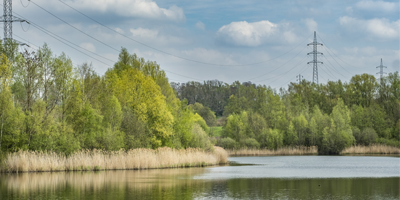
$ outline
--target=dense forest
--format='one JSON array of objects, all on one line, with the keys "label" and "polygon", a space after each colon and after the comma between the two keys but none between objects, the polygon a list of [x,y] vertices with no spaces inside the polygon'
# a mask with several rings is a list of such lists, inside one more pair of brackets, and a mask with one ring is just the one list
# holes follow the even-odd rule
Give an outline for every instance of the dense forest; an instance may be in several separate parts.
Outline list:
[{"label": "dense forest", "polygon": [[[262,148],[275,149],[285,146],[317,146],[320,154],[337,154],[346,147],[353,145],[368,145],[372,143],[380,143],[388,145],[399,146],[400,116],[400,81],[399,72],[387,74],[389,75],[377,81],[373,75],[365,74],[353,76],[349,82],[336,81],[330,81],[326,84],[315,84],[305,80],[300,83],[290,83],[287,90],[282,88],[278,91],[264,85],[256,85],[249,82],[241,83],[237,81],[230,85],[216,80],[215,81],[179,83],[171,83],[179,98],[188,100],[189,104],[198,104],[203,107],[207,107],[224,121],[222,134],[218,141],[218,145],[228,149],[237,148]],[[208,112],[197,112],[202,116]],[[213,122],[204,118],[209,125]]]},{"label": "dense forest", "polygon": [[[81,149],[102,149],[108,151],[121,149],[170,147],[179,149],[191,147],[207,149],[212,149],[214,144],[227,148],[262,148],[275,149],[285,146],[317,146],[320,154],[336,154],[346,147],[357,144],[382,143],[399,147],[400,107],[400,80],[398,72],[392,73],[378,81],[371,75],[365,74],[353,76],[349,83],[335,82],[330,81],[326,84],[315,84],[304,80],[299,84],[291,83],[288,90],[282,89],[278,91],[264,85],[256,85],[249,82],[241,83],[237,81],[230,85],[219,81],[214,81],[179,83],[169,83],[167,76],[157,63],[140,58],[122,48],[117,63],[102,76],[97,74],[91,64],[85,63],[74,67],[71,59],[65,54],[55,55],[46,44],[35,52],[14,52],[6,56],[3,44],[0,48],[0,152],[7,152],[21,150],[34,150],[53,151],[68,154]],[[222,127],[222,135],[214,138],[209,127],[217,125],[217,116]]]}]

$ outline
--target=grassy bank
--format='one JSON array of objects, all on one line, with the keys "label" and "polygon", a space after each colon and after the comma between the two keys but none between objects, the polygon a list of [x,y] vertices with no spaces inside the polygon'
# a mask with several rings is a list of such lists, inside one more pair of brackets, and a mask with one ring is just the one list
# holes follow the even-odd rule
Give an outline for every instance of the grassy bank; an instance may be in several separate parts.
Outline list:
[{"label": "grassy bank", "polygon": [[298,147],[286,147],[275,150],[263,149],[245,149],[231,150],[227,150],[229,156],[259,156],[280,155],[310,155],[317,154],[317,147],[313,146],[314,147],[307,147],[302,146]]},{"label": "grassy bank", "polygon": [[108,152],[97,150],[93,150],[79,151],[67,157],[53,152],[20,151],[7,154],[2,164],[1,172],[32,172],[55,171],[85,171],[108,170],[137,169],[177,168],[214,165],[222,163],[227,163],[228,154],[225,150],[219,147],[215,147],[213,152],[208,152],[201,149],[194,149],[178,150],[164,147],[156,150],[148,149],[134,149],[127,151],[120,151]]},{"label": "grassy bank", "polygon": [[342,154],[400,154],[400,148],[396,147],[378,144],[373,144],[375,145],[365,146],[352,146],[345,149],[340,153]]}]

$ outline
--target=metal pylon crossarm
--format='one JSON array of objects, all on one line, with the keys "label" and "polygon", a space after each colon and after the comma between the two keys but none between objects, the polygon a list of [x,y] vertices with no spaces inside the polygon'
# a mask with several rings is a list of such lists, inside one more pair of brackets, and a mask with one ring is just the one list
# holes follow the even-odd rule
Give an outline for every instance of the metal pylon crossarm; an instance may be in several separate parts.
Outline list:
[{"label": "metal pylon crossarm", "polygon": [[318,43],[316,37],[316,31],[314,31],[314,39],[312,43],[307,44],[307,46],[313,45],[313,51],[306,54],[308,55],[312,54],[313,56],[313,60],[308,62],[307,64],[313,63],[313,82],[318,84],[318,63],[323,64],[323,62],[319,61],[318,60],[317,55],[319,54],[323,55],[323,53],[319,52],[318,53],[317,46],[319,45],[323,46],[323,44],[322,43]]},{"label": "metal pylon crossarm", "polygon": [[26,20],[16,17],[12,15],[12,0],[3,0],[3,15],[4,16],[0,17],[0,22],[4,23],[3,28],[4,26],[4,39],[6,54],[11,54],[12,49],[13,49],[12,45],[14,44],[23,45],[28,45],[24,43],[17,41],[12,38],[13,33],[12,30],[12,23],[15,22],[25,22],[30,23]]}]

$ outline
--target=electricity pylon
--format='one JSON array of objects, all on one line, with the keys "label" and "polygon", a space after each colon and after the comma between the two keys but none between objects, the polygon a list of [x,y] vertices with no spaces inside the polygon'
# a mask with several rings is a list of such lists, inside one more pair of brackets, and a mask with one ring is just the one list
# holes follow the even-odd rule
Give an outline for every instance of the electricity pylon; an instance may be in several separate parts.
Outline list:
[{"label": "electricity pylon", "polygon": [[29,25],[29,22],[23,19],[13,16],[12,11],[12,0],[3,0],[3,16],[0,18],[0,22],[4,22],[4,39],[3,39],[6,55],[10,57],[13,52],[13,44],[25,45],[27,44],[14,40],[13,41],[12,35],[13,37],[12,28],[12,23],[15,22],[27,22]]},{"label": "electricity pylon", "polygon": [[316,35],[316,31],[314,31],[314,39],[312,43],[307,44],[307,46],[313,45],[313,51],[307,54],[308,55],[313,54],[313,60],[307,63],[308,64],[313,63],[313,82],[318,84],[318,63],[324,64],[323,63],[323,62],[317,60],[317,55],[319,54],[323,55],[323,53],[317,51],[317,46],[319,45],[323,46],[323,44],[317,42]]},{"label": "electricity pylon", "polygon": [[295,77],[299,79],[296,80],[300,82],[298,83],[301,84],[303,76],[302,77],[300,73],[298,76]]},{"label": "electricity pylon", "polygon": [[380,74],[380,80],[382,80],[383,73],[384,74],[386,74],[386,72],[383,72],[383,68],[388,68],[385,66],[383,66],[383,62],[381,57],[381,62],[380,66],[375,67],[378,68],[380,68],[380,72],[376,73],[379,74]]}]

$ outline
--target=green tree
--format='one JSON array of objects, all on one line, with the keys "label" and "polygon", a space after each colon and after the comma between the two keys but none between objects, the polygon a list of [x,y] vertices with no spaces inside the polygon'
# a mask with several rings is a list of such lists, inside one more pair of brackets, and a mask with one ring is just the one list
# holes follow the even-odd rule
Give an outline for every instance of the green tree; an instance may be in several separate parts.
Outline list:
[{"label": "green tree", "polygon": [[350,124],[351,123],[350,118],[350,112],[348,108],[344,104],[343,100],[339,99],[337,105],[333,109],[331,116],[331,123],[329,127],[325,127],[322,133],[321,141],[319,141],[318,146],[318,150],[320,154],[338,154],[345,148],[352,145],[355,141]]}]

